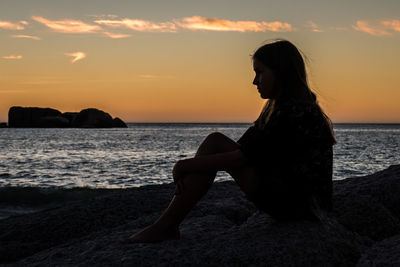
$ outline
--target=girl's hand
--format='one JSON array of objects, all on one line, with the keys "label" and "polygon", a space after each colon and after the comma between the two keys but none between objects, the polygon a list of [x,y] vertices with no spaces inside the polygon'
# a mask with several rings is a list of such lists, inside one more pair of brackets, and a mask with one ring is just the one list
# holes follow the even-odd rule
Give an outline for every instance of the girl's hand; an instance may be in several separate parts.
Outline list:
[{"label": "girl's hand", "polygon": [[173,171],[172,171],[174,183],[177,184],[178,181],[182,180],[183,176],[183,172],[182,169],[183,162],[180,160],[176,162],[173,168]]}]

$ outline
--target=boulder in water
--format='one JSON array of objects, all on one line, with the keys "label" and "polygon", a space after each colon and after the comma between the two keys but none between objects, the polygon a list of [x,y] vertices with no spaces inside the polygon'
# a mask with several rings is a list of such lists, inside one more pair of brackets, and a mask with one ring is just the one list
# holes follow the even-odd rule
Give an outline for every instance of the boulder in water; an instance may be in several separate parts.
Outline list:
[{"label": "boulder in water", "polygon": [[108,128],[113,127],[113,120],[111,116],[107,113],[103,111],[93,108],[88,108],[90,109],[85,109],[80,112],[79,113],[76,117],[73,122],[73,127],[88,128]]},{"label": "boulder in water", "polygon": [[40,127],[50,127],[46,126],[46,119],[42,119],[48,117],[54,118],[57,117],[61,117],[61,112],[57,110],[50,108],[26,107],[11,107],[8,114],[8,123],[9,127],[34,127],[32,128]]},{"label": "boulder in water", "polygon": [[69,122],[69,126],[72,127],[73,123],[73,122],[79,113],[80,112],[64,112],[62,115],[62,117],[66,118]]},{"label": "boulder in water", "polygon": [[119,118],[117,117],[113,119],[113,127],[116,127],[127,128],[127,125]]},{"label": "boulder in water", "polygon": [[[94,108],[85,109],[78,113],[76,112],[68,112],[62,113],[57,110],[49,108],[25,107],[14,107],[16,106],[10,108],[8,116],[8,123],[9,127],[41,128],[62,128],[67,127],[90,128],[99,128],[122,127],[128,127],[121,119],[117,118],[113,119],[108,113]],[[7,127],[7,124],[0,126],[1,127]]]},{"label": "boulder in water", "polygon": [[40,118],[39,124],[41,128],[64,128],[69,126],[69,120],[61,116],[47,116]]}]

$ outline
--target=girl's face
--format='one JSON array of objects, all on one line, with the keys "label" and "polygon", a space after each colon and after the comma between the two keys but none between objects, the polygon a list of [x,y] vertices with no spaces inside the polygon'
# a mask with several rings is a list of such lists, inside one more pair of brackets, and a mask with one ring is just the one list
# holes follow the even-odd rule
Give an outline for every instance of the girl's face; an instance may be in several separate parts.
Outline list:
[{"label": "girl's face", "polygon": [[274,93],[274,88],[275,76],[271,69],[257,59],[253,59],[253,66],[255,73],[255,77],[253,81],[253,84],[257,86],[258,91],[260,94],[261,98],[266,99],[270,99],[274,97],[275,91]]}]

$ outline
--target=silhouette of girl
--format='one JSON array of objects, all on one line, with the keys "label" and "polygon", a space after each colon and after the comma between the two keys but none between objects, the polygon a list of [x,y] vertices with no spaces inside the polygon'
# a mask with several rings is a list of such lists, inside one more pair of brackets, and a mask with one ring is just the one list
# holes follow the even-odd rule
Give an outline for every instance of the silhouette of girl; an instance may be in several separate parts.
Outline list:
[{"label": "silhouette of girl", "polygon": [[285,40],[279,40],[260,47],[252,56],[255,75],[253,83],[263,99],[268,99],[259,117],[237,142],[218,132],[209,134],[199,147],[194,158],[179,160],[173,168],[173,178],[176,185],[176,192],[168,207],[156,222],[121,242],[126,243],[144,243],[175,239],[180,237],[179,226],[185,217],[211,186],[218,171],[225,171],[231,175],[240,188],[257,207],[279,220],[319,219],[323,211],[332,210],[332,147],[335,142],[331,122],[321,109],[314,94],[309,88],[303,57],[293,44]]}]

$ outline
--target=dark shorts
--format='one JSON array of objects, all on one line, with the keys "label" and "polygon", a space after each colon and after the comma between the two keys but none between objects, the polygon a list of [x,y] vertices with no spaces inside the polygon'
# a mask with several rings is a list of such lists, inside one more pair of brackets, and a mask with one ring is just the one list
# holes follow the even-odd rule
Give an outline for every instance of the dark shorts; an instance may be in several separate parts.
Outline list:
[{"label": "dark shorts", "polygon": [[253,191],[245,196],[252,202],[253,202],[258,209],[267,213],[276,219],[281,221],[294,220],[301,220],[303,219],[314,220],[315,216],[310,208],[309,201],[309,197],[299,191],[296,185],[294,184],[285,183],[282,178],[272,176],[266,177],[258,176],[256,180],[256,184]]}]

